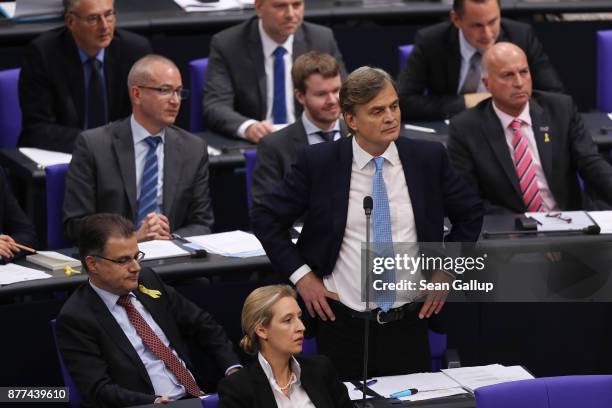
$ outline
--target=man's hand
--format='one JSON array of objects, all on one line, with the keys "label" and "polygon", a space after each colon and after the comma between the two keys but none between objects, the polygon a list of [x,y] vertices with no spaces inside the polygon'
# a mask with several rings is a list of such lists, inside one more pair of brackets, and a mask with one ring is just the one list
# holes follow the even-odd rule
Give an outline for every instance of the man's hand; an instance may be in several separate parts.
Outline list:
[{"label": "man's hand", "polygon": [[15,245],[15,241],[8,235],[0,235],[0,257],[8,258],[12,258],[16,253],[21,250]]},{"label": "man's hand", "polygon": [[479,103],[485,99],[490,98],[491,94],[487,92],[482,92],[480,93],[474,93],[464,94],[464,100],[466,109],[476,106]]},{"label": "man's hand", "polygon": [[[419,313],[419,319],[430,318],[432,314],[438,314],[444,305],[449,292],[445,290],[423,290],[419,295],[419,297],[425,297],[425,301]],[[432,273],[430,284],[446,283],[450,284],[454,278],[445,272],[439,270]]]},{"label": "man's hand", "polygon": [[274,132],[274,127],[269,121],[265,120],[264,121],[256,122],[249,125],[245,131],[245,135],[246,139],[253,143],[257,144],[263,137],[270,133]]},{"label": "man's hand", "polygon": [[163,395],[161,396],[156,398],[154,402],[154,404],[166,404],[170,402],[170,400],[168,396]]},{"label": "man's hand", "polygon": [[165,215],[154,213],[149,213],[145,218],[140,228],[136,232],[137,241],[160,240],[170,240],[170,232],[169,221]]},{"label": "man's hand", "polygon": [[311,271],[302,277],[296,284],[297,291],[305,302],[308,312],[311,317],[315,318],[315,312],[322,320],[326,321],[328,318],[334,322],[335,317],[326,299],[327,298],[338,300],[338,296],[336,293],[328,291],[323,284],[320,278]]}]

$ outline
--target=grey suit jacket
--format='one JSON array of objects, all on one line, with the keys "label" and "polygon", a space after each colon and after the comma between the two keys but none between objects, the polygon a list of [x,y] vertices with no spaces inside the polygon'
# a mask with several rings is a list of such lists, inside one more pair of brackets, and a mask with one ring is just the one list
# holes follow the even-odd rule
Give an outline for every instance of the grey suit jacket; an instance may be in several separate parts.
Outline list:
[{"label": "grey suit jacket", "polygon": [[[271,190],[282,181],[284,177],[289,171],[296,157],[298,150],[309,145],[308,139],[301,117],[296,122],[278,131],[263,138],[257,146],[257,158],[251,183],[251,192],[254,202],[259,202],[262,195]],[[341,119],[340,126],[341,137],[346,137],[348,133],[347,125]]]},{"label": "grey suit jacket", "polygon": [[[91,214],[103,212],[118,213],[134,221],[136,217],[137,205],[136,176],[133,141],[129,117],[120,121],[111,123],[106,126],[86,131],[79,135],[67,175],[64,205],[64,228],[67,237],[73,240],[77,239],[82,218]],[[177,127],[171,126],[166,128],[164,150],[163,214],[169,217],[171,232],[184,236],[205,234],[210,233],[213,222],[212,206],[209,194],[209,177],[207,148],[204,140]]]},{"label": "grey suit jacket", "polygon": [[[203,99],[203,112],[205,126],[209,129],[228,136],[235,136],[240,125],[248,119],[263,120],[266,115],[266,81],[263,51],[258,26],[258,18],[254,17],[242,23],[216,34],[211,40],[209,60]],[[293,52],[293,59],[309,51],[314,50],[328,53],[334,56],[341,65],[342,77],[346,75],[341,55],[332,32],[329,28],[310,23],[304,22],[294,35]],[[296,110],[300,105],[296,102]]]},{"label": "grey suit jacket", "polygon": [[[560,94],[534,91],[530,101],[530,113],[535,140],[545,176],[556,203],[563,210],[577,210],[582,208],[582,195],[577,179],[577,174],[609,203],[612,203],[612,168],[600,155],[590,136],[586,131],[581,118],[570,96]],[[507,212],[522,213],[527,210],[523,201],[515,166],[509,150],[501,123],[493,109],[491,97],[475,107],[453,117],[450,123],[448,149],[451,162],[458,172],[476,187],[486,204],[488,212]]]}]

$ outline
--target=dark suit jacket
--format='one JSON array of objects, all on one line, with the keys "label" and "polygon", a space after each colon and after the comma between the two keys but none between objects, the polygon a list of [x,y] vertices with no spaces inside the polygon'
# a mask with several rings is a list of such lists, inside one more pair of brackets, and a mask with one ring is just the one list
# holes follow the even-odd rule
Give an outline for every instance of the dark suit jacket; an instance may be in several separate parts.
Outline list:
[{"label": "dark suit jacket", "polygon": [[[9,235],[18,243],[35,248],[37,245],[37,240],[35,230],[32,224],[20,207],[12,192],[7,179],[0,167],[0,235]],[[19,255],[24,255],[23,251],[20,251]]]},{"label": "dark suit jacket", "polygon": [[[220,382],[218,390],[221,408],[268,408],[277,407],[273,392],[266,376],[258,360],[256,360],[245,368],[234,374],[225,378]],[[346,388],[338,379],[335,369],[328,358],[320,355],[307,357],[303,356],[296,356],[301,368],[301,384],[316,408],[351,408],[353,405],[348,396]]]},{"label": "dark suit jacket", "polygon": [[[251,183],[251,193],[254,201],[259,200],[262,194],[270,190],[278,184],[290,170],[291,165],[295,160],[297,150],[305,147],[309,145],[308,138],[301,118],[297,118],[296,122],[276,132],[267,136],[260,141],[257,146],[257,159]],[[349,132],[344,121],[340,120],[340,129],[341,137],[345,137]]]},{"label": "dark suit jacket", "polygon": [[[273,265],[282,273],[288,276],[304,264],[308,264],[319,277],[330,275],[336,262],[343,238],[347,219],[352,163],[352,138],[345,138],[332,143],[321,143],[298,152],[296,163],[277,189],[263,196],[261,202],[254,205],[251,211],[252,228],[264,247]],[[418,240],[422,242],[441,242],[443,238],[443,224],[445,215],[451,220],[453,227],[445,241],[469,242],[476,240],[480,232],[482,220],[482,203],[474,192],[451,168],[444,148],[440,143],[413,140],[400,137],[396,142],[405,175],[405,180],[411,198]],[[305,213],[304,225],[296,246],[292,244],[288,230],[296,219]]]},{"label": "dark suit jacket", "polygon": [[[66,236],[73,240],[77,239],[82,218],[95,213],[107,212],[120,214],[135,222],[137,209],[136,175],[134,153],[134,146],[129,117],[121,121],[114,122],[102,127],[85,131],[78,137],[72,160],[67,174],[64,207],[64,225]],[[171,232],[184,236],[209,234],[213,223],[212,205],[209,195],[209,179],[207,146],[203,139],[174,126],[166,127],[164,150],[163,214],[169,217]]]},{"label": "dark suit jacket", "polygon": [[[119,325],[102,300],[89,284],[85,283],[76,290],[61,309],[56,325],[57,343],[64,362],[83,397],[84,406],[117,407],[152,403],[156,397],[150,378],[142,361]],[[156,299],[135,290],[136,295],[166,335],[171,345],[189,369],[202,388],[205,384],[194,367],[188,346],[194,345],[210,354],[221,373],[231,366],[239,363],[231,344],[221,326],[216,323],[210,315],[164,284],[159,277],[147,268],[143,268],[138,282],[147,288],[160,291],[162,296]]]},{"label": "dark suit jacket", "polygon": [[[19,81],[19,94],[23,125],[19,145],[34,147],[71,153],[77,136],[84,126],[85,106],[85,87],[83,70],[77,48],[70,31],[63,27],[52,30],[37,37],[24,51],[24,58]],[[131,113],[131,106],[127,89],[127,79],[128,73],[134,62],[141,57],[152,52],[149,41],[141,36],[121,30],[116,30],[113,40],[105,51],[104,66],[108,106],[108,120],[112,121],[126,117]]]},{"label": "dark suit jacket", "polygon": [[[600,155],[590,136],[585,129],[581,118],[570,96],[534,91],[530,103],[530,112],[534,134],[546,179],[557,204],[563,210],[574,210],[581,209],[581,191],[576,177],[577,173],[609,203],[612,203],[612,168]],[[492,107],[492,100],[489,98],[478,105],[454,117],[450,122],[448,147],[451,163],[479,192],[481,196],[487,202],[489,212],[504,210],[516,213],[522,213],[526,211],[522,198],[515,166],[507,145],[502,125]],[[546,132],[549,136],[549,143],[545,139]]]},{"label": "dark suit jacket", "polygon": [[[254,17],[242,23],[216,34],[211,41],[208,68],[205,84],[203,103],[204,124],[209,129],[228,136],[234,136],[242,123],[249,119],[264,120],[266,115],[266,81],[263,51],[258,26],[258,18]],[[332,32],[329,28],[310,23],[304,22],[294,35],[293,54],[294,59],[308,51],[315,50],[328,53],[335,57],[341,65],[343,77],[345,73],[341,55]],[[296,114],[299,114],[300,105],[296,102]]]},{"label": "dark suit jacket", "polygon": [[[414,48],[398,78],[398,86],[403,120],[437,120],[449,117],[465,109],[464,97],[457,94],[461,64],[461,59],[458,29],[450,22],[443,22],[421,30],[416,34]],[[524,50],[527,56],[534,88],[547,91],[562,92],[564,87],[544,51],[542,46],[529,25],[502,18],[498,41],[512,42]]]}]

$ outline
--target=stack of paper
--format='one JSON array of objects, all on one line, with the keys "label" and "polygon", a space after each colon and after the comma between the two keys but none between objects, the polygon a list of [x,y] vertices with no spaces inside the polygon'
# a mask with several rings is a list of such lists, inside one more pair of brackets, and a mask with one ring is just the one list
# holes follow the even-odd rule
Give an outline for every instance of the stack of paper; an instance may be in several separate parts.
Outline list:
[{"label": "stack of paper", "polygon": [[50,278],[50,275],[38,270],[21,266],[14,264],[8,264],[4,265],[0,265],[0,285],[5,285],[13,283],[26,281],[38,279]]},{"label": "stack of paper", "polygon": [[198,0],[173,0],[186,12],[192,12],[234,10],[238,10],[243,8],[242,0],[228,0],[206,1],[202,2]]},{"label": "stack of paper", "polygon": [[471,392],[480,387],[490,385],[506,382],[529,379],[535,378],[530,374],[521,366],[512,366],[508,367],[498,364],[492,364],[487,366],[465,367],[450,369],[443,369],[442,372],[454,380],[463,387]]},{"label": "stack of paper", "polygon": [[41,167],[45,167],[58,164],[69,164],[73,155],[64,153],[46,150],[35,148],[19,148],[20,152],[35,162]]},{"label": "stack of paper", "polygon": [[51,251],[37,251],[37,253],[26,257],[26,260],[35,264],[54,271],[64,269],[65,266],[70,266],[71,268],[75,268],[81,266],[80,260],[67,256],[57,252]]},{"label": "stack of paper", "polygon": [[150,241],[142,242],[138,244],[139,250],[146,254],[144,260],[150,260],[186,256],[190,254],[189,252],[181,248],[169,240],[154,240]]},{"label": "stack of paper", "polygon": [[249,257],[265,255],[265,252],[261,244],[254,235],[238,230],[215,234],[187,237],[186,239],[201,246],[209,252],[231,257]]}]

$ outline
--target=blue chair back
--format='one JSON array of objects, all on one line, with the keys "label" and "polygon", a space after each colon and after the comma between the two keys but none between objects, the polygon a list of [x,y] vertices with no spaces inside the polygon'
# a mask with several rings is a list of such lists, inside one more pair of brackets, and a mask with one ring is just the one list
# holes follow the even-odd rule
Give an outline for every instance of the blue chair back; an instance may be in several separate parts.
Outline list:
[{"label": "blue chair back", "polygon": [[17,146],[22,124],[22,115],[19,102],[18,89],[18,82],[20,69],[12,69],[0,71],[0,148],[14,148]]},{"label": "blue chair back", "polygon": [[247,203],[249,209],[252,205],[251,186],[251,182],[254,169],[256,161],[257,153],[257,149],[247,149],[243,153],[245,159],[246,181],[246,185]]},{"label": "blue chair back", "polygon": [[398,73],[402,71],[406,64],[408,58],[412,51],[414,46],[411,44],[408,44],[399,46],[398,47],[399,65],[398,69],[399,67]]},{"label": "blue chair back", "polygon": [[69,403],[72,408],[76,408],[80,407],[81,403],[81,398],[80,393],[77,388],[68,371],[64,364],[63,359],[57,346],[56,337],[56,320],[54,319],[50,321],[50,323],[53,337],[55,344],[56,351],[61,370],[62,376],[64,381],[64,385],[68,388],[69,398]]},{"label": "blue chair back", "polygon": [[476,404],[477,408],[571,408],[578,407],[603,408],[612,406],[612,375],[586,375],[584,376],[573,376],[549,377],[503,383],[479,388],[475,390]]},{"label": "blue chair back", "polygon": [[219,404],[219,398],[218,394],[214,393],[216,394],[211,394],[207,397],[201,400],[202,406],[204,408],[218,408]]},{"label": "blue chair back", "polygon": [[57,165],[49,166],[45,168],[47,216],[47,248],[52,249],[65,248],[71,245],[64,237],[63,220],[63,207],[66,175],[68,168],[68,164],[59,164]]},{"label": "blue chair back", "polygon": [[603,112],[612,112],[612,75],[609,74],[612,72],[612,30],[608,30],[606,31],[598,31],[596,35],[597,37],[597,108]]},{"label": "blue chair back", "polygon": [[203,111],[203,93],[208,63],[208,58],[203,58],[190,61],[189,64],[190,86],[190,132],[199,132],[204,130]]}]

